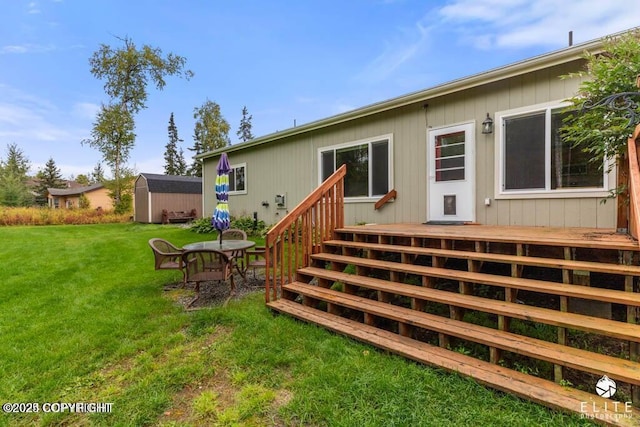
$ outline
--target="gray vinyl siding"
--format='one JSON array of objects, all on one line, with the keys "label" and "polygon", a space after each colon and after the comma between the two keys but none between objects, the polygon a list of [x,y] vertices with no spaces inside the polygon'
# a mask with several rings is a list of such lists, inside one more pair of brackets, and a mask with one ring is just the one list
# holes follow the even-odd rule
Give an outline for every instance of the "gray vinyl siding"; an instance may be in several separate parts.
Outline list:
[{"label": "gray vinyl siding", "polygon": [[[374,114],[243,149],[229,152],[230,164],[247,163],[247,194],[230,196],[229,206],[232,216],[251,216],[256,211],[259,218],[269,224],[274,224],[318,185],[318,149],[390,134],[393,139],[393,176],[392,187],[398,191],[398,198],[377,211],[373,209],[375,201],[345,203],[345,220],[346,224],[367,223],[419,223],[427,220],[427,129],[462,123],[474,122],[476,131],[475,140],[476,172],[475,211],[477,223],[492,225],[512,225],[614,228],[616,219],[615,202],[601,203],[601,199],[588,197],[578,198],[495,199],[496,154],[497,140],[496,133],[485,135],[481,133],[481,124],[487,113],[495,120],[495,112],[569,98],[576,92],[579,83],[578,79],[562,80],[558,76],[579,70],[583,62],[576,61],[483,85]],[[211,215],[215,205],[215,194],[213,186],[218,156],[204,159],[204,193],[205,215]],[[274,200],[275,194],[287,194],[287,209],[277,209]],[[484,198],[491,198],[491,206],[485,206]],[[263,201],[269,202],[268,208],[261,205]]]},{"label": "gray vinyl siding", "polygon": [[[254,212],[258,212],[258,218],[272,225],[285,215],[288,209],[278,209],[275,203],[275,195],[280,194],[286,194],[286,208],[292,208],[308,194],[316,185],[315,172],[316,168],[311,166],[315,154],[311,152],[310,144],[297,139],[281,141],[273,145],[269,144],[240,152],[229,153],[229,161],[231,165],[246,163],[246,194],[229,195],[229,207],[231,215],[235,217],[252,216]],[[214,184],[218,158],[205,160],[203,168],[203,186],[205,216],[211,216],[216,205]],[[263,201],[269,203],[268,207],[261,206]]]}]

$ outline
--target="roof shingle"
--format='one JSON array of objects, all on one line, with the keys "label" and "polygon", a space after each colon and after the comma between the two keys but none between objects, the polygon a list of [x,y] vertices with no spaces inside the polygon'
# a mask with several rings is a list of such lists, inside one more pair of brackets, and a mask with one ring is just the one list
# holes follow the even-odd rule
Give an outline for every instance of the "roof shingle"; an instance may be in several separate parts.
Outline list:
[{"label": "roof shingle", "polygon": [[202,194],[202,178],[198,177],[165,175],[146,173],[139,174],[144,177],[146,180],[149,192],[154,193],[175,193],[198,194]]}]

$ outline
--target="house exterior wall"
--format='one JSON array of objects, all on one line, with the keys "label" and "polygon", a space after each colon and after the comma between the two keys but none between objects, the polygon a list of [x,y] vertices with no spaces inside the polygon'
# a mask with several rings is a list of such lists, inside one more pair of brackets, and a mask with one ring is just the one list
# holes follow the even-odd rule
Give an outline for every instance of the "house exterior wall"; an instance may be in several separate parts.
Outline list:
[{"label": "house exterior wall", "polygon": [[[247,163],[247,194],[230,195],[229,205],[232,216],[251,216],[254,212],[268,224],[274,224],[318,185],[318,148],[325,147],[391,134],[393,143],[392,182],[390,186],[398,191],[397,199],[378,210],[374,210],[375,200],[352,202],[347,201],[345,207],[345,220],[346,224],[366,223],[425,222],[427,218],[427,129],[468,122],[475,123],[475,217],[477,223],[495,225],[513,225],[615,228],[616,215],[614,202],[601,203],[603,198],[549,195],[525,198],[496,198],[496,150],[499,145],[498,132],[488,135],[481,134],[481,124],[488,113],[495,118],[495,112],[566,99],[574,95],[580,83],[578,78],[560,80],[559,76],[580,70],[583,61],[575,61],[479,86],[341,123],[241,150],[232,150],[228,153],[230,164]],[[214,179],[218,157],[204,158],[203,190],[205,211],[210,214],[215,206]],[[275,194],[287,194],[286,209],[278,209],[274,202]],[[485,206],[485,199],[490,199],[490,206]],[[262,206],[264,200],[270,206]]]},{"label": "house exterior wall", "polygon": [[[279,143],[271,147],[261,146],[254,150],[247,150],[240,153],[233,153],[229,155],[229,161],[232,166],[239,163],[246,163],[246,177],[247,189],[246,194],[229,196],[229,207],[231,215],[235,217],[252,216],[254,212],[258,212],[258,219],[262,220],[269,224],[275,223],[317,186],[317,179],[314,173],[317,167],[311,165],[315,156],[312,152],[313,148],[306,139],[293,138]],[[203,164],[203,182],[204,214],[211,216],[216,205],[215,186],[217,159],[208,159]],[[286,194],[286,209],[276,208],[275,199],[276,194]],[[263,206],[261,202],[267,202],[269,206]]]},{"label": "house exterior wall", "polygon": [[109,190],[105,188],[101,188],[96,190],[85,193],[86,196],[89,201],[89,207],[92,209],[96,209],[100,208],[104,211],[109,211],[113,210],[113,203],[111,198],[109,195]]},{"label": "house exterior wall", "polygon": [[[104,211],[109,211],[113,210],[113,206],[111,198],[109,196],[109,191],[105,188],[101,188],[84,193],[88,200],[90,209],[96,209],[100,208]],[[80,195],[61,195],[55,196],[49,195],[49,206],[62,209],[73,208],[79,208],[80,204]]]}]

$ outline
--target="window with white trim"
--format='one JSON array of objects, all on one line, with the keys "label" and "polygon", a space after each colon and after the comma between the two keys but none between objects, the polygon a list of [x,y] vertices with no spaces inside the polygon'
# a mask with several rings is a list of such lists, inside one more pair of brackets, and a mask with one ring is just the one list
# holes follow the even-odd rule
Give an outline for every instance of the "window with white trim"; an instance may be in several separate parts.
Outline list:
[{"label": "window with white trim", "polygon": [[392,135],[378,137],[329,147],[323,147],[318,150],[319,168],[319,178],[321,183],[343,164],[347,164],[347,173],[345,179],[345,198],[355,199],[360,198],[373,198],[385,195],[392,186],[391,178],[392,162]]},{"label": "window with white trim", "polygon": [[563,120],[568,114],[564,108],[567,104],[556,103],[556,104],[534,107],[527,110],[519,110],[496,113],[500,126],[499,140],[500,144],[500,162],[499,193],[503,195],[515,194],[564,193],[593,191],[598,192],[606,191],[608,187],[603,163],[591,161],[592,155],[583,151],[582,147],[572,145],[562,139],[560,131],[563,125]]},{"label": "window with white trim", "polygon": [[229,174],[229,194],[247,194],[246,179],[246,163],[242,163],[244,164],[231,165],[231,170]]}]

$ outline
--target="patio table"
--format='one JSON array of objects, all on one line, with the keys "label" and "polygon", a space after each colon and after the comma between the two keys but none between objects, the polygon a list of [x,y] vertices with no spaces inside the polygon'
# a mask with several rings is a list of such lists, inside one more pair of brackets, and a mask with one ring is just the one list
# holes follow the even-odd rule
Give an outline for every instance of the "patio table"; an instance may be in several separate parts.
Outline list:
[{"label": "patio table", "polygon": [[255,242],[248,240],[224,240],[221,242],[218,240],[212,240],[208,241],[205,241],[188,244],[183,246],[183,250],[189,250],[212,249],[221,251],[228,255],[239,274],[244,278],[246,273],[246,269],[243,265],[241,269],[241,267],[237,261],[237,259],[244,260],[244,256],[245,250],[255,246]]}]

